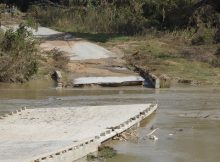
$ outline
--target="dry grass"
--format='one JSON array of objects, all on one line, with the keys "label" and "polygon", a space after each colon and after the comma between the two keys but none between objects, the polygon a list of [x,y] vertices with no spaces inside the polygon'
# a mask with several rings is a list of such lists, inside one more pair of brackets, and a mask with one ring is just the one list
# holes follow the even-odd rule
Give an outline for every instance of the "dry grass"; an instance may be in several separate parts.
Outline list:
[{"label": "dry grass", "polygon": [[219,44],[207,44],[198,46],[194,46],[190,44],[190,33],[181,33],[167,33],[161,37],[155,36],[139,37],[141,36],[133,37],[124,37],[124,39],[120,38],[120,39],[115,38],[107,42],[102,44],[103,45],[110,49],[114,47],[120,49],[124,54],[125,58],[129,64],[133,64],[141,66],[145,68],[159,76],[166,74],[173,80],[190,80],[195,83],[208,84],[220,84],[220,69],[212,65],[212,60],[216,58],[215,53],[216,49],[218,48]]}]

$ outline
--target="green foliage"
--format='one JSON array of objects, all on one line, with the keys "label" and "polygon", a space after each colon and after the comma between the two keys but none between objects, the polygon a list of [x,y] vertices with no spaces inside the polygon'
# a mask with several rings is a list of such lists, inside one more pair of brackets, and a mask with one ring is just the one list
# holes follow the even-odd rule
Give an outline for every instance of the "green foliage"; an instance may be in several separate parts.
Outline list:
[{"label": "green foliage", "polygon": [[87,161],[94,161],[98,158],[96,156],[92,154],[88,154],[87,157]]},{"label": "green foliage", "polygon": [[34,17],[33,17],[29,15],[28,15],[27,19],[26,17],[25,25],[28,27],[32,28],[36,30],[38,29],[38,24]]},{"label": "green foliage", "polygon": [[[74,0],[67,3],[55,3],[58,4],[67,4],[62,7],[57,7],[56,5],[36,3],[29,10],[32,14],[41,24],[73,32],[94,33],[118,33],[132,35],[142,33],[147,29],[152,28],[163,30],[169,30],[184,29],[190,25],[197,26],[198,19],[203,21],[203,23],[216,27],[219,18],[218,13],[213,4],[218,3],[199,4],[197,0],[129,0],[125,1],[109,0],[106,1],[102,0],[98,0],[75,1]],[[206,13],[210,14],[205,15]]]},{"label": "green foliage", "polygon": [[112,148],[108,146],[104,146],[99,148],[98,156],[104,158],[111,158],[115,156],[116,156],[117,152],[117,151]]},{"label": "green foliage", "polygon": [[147,21],[142,15],[141,5],[137,5],[134,9],[135,4],[131,6],[118,7],[112,4],[107,5],[102,5],[94,6],[89,4],[86,8],[81,6],[73,6],[69,8],[65,9],[55,7],[51,7],[33,6],[30,12],[38,19],[41,24],[48,26],[53,26],[60,29],[70,30],[73,32],[82,32],[117,33],[134,34],[142,31]]},{"label": "green foliage", "polygon": [[96,156],[92,154],[87,155],[87,160],[90,161],[96,161],[98,160],[103,161],[103,159],[107,159],[115,157],[117,155],[117,151],[112,148],[108,146],[101,146],[103,147],[99,147],[98,151],[98,155]]},{"label": "green foliage", "polygon": [[192,7],[195,3],[195,1],[187,0],[145,0],[143,7],[144,12],[144,16],[150,21],[153,22],[156,27],[163,28],[170,28],[183,27],[187,25],[188,24],[188,20],[192,10]]},{"label": "green foliage", "polygon": [[0,81],[5,82],[23,82],[28,81],[37,71],[38,67],[37,58],[36,60],[37,54],[37,52],[36,43],[32,37],[32,33],[28,31],[27,27],[21,24],[17,30],[15,31],[12,29],[7,30],[4,34],[1,34],[0,39],[0,48],[1,46],[0,53]]}]

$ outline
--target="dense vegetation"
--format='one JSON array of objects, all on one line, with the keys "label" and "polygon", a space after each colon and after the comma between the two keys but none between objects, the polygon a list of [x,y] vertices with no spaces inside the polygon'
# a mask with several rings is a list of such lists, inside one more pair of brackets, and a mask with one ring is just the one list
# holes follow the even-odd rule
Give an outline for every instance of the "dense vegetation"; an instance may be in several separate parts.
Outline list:
[{"label": "dense vegetation", "polygon": [[115,33],[132,34],[141,33],[145,30],[153,27],[162,30],[170,29],[170,30],[195,26],[195,27],[199,27],[204,23],[208,26],[219,27],[220,20],[219,17],[220,6],[218,0],[42,0],[38,1],[34,0],[4,0],[9,3],[17,5],[23,10],[28,10],[32,12],[32,15],[36,17],[42,24],[68,29],[78,32],[94,32]]},{"label": "dense vegetation", "polygon": [[38,68],[37,63],[37,45],[35,41],[32,36],[31,32],[29,32],[26,26],[22,25],[20,25],[20,27],[16,30],[10,29],[5,32],[5,33],[0,35],[0,81],[3,82],[23,82],[27,81],[35,74],[36,74]]}]

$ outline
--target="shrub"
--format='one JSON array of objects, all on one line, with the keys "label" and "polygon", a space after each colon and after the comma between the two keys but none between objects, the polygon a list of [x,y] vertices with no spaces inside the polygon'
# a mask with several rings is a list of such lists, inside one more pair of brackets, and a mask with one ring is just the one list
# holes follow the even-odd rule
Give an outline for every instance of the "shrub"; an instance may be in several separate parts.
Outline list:
[{"label": "shrub", "polygon": [[[106,5],[105,3],[101,5],[87,5],[86,7],[82,6],[72,6],[68,8],[59,8],[51,6],[32,6],[29,12],[42,24],[48,26],[52,26],[58,28],[62,30],[69,30],[75,32],[83,32],[116,33],[135,34],[142,31],[147,21],[142,15],[142,10],[140,5],[136,5],[136,7],[127,5],[122,7],[111,4]],[[133,2],[135,6],[135,4],[137,3]]]},{"label": "shrub", "polygon": [[99,151],[98,154],[99,157],[106,158],[111,158],[115,156],[116,156],[117,152],[117,151],[112,148],[108,146],[102,146],[104,147],[100,147],[98,151]]},{"label": "shrub", "polygon": [[57,49],[52,49],[54,50],[49,51],[49,55],[51,55],[53,60],[53,65],[55,69],[53,70],[65,70],[63,71],[67,70],[67,65],[70,61],[70,57],[68,56],[63,52]]},{"label": "shrub", "polygon": [[112,148],[108,146],[102,146],[98,148],[98,155],[96,156],[92,154],[88,154],[87,157],[87,161],[103,161],[103,159],[107,159],[115,157],[117,155],[117,151]]},{"label": "shrub", "polygon": [[14,31],[13,29],[8,29],[5,33],[1,34],[0,39],[0,81],[3,82],[25,82],[29,80],[33,75],[37,73],[38,68],[37,57],[37,42],[34,40],[31,32],[29,32],[26,26],[21,24],[18,29]]}]

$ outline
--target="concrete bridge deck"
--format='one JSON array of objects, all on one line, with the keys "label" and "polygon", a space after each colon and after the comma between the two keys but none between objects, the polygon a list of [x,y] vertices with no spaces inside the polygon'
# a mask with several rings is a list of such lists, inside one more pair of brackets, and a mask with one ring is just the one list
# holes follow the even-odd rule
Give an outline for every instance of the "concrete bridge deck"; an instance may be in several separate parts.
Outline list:
[{"label": "concrete bridge deck", "polygon": [[[48,108],[24,109],[10,114],[0,118],[0,162],[27,162],[50,161],[68,162],[76,160],[85,156],[89,153],[97,151],[99,145],[104,141],[111,138],[117,134],[122,132],[134,125],[138,123],[156,110],[157,105],[145,104],[139,104],[137,105],[125,105],[103,106],[72,107],[56,108]],[[110,127],[118,127],[114,130],[108,129]]]}]

